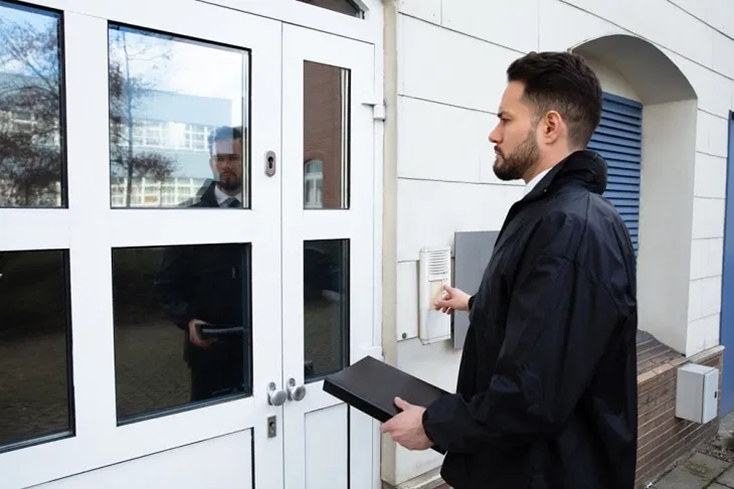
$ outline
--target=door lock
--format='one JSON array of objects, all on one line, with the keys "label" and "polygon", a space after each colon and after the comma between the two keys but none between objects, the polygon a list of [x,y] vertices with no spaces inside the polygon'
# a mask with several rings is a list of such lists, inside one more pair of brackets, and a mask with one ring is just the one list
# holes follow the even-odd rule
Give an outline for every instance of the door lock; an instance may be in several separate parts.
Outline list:
[{"label": "door lock", "polygon": [[267,437],[270,438],[275,438],[277,435],[277,420],[276,416],[270,416],[267,420]]},{"label": "door lock", "polygon": [[288,399],[294,401],[300,401],[304,398],[306,394],[306,390],[305,386],[301,385],[297,386],[294,378],[289,378],[287,385]]},{"label": "door lock", "polygon": [[266,152],[265,159],[265,174],[269,177],[275,176],[276,170],[276,156],[275,152],[271,150]]}]

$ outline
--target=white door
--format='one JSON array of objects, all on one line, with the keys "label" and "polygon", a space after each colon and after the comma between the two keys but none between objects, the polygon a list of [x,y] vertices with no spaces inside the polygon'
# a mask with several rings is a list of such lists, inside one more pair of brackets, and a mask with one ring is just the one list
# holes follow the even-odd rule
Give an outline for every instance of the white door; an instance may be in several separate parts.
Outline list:
[{"label": "white door", "polygon": [[[0,487],[61,489],[94,487],[367,489],[379,487],[379,442],[376,423],[321,391],[323,377],[369,354],[378,355],[375,313],[375,136],[371,102],[374,89],[374,45],[203,2],[176,0],[36,0],[29,6],[0,1]],[[200,319],[219,340],[204,345],[188,331]]]},{"label": "white door", "polygon": [[[0,417],[0,487],[13,488],[42,484],[46,487],[283,488],[283,407],[269,404],[267,384],[282,385],[281,279],[281,193],[281,173],[265,174],[266,153],[281,153],[281,23],[203,3],[175,0],[131,0],[116,2],[47,0],[38,3],[58,10],[35,9],[0,2],[0,57],[2,165],[0,225],[0,265],[2,269]],[[233,329],[208,348],[184,345],[190,318]],[[239,200],[223,209],[219,201],[233,194]],[[274,434],[267,427],[271,416],[277,421]]]},{"label": "white door", "polygon": [[379,466],[375,423],[369,418],[322,391],[323,378],[368,355],[377,353],[373,347],[374,299],[374,130],[373,109],[365,103],[374,89],[374,49],[372,45],[286,24],[283,39],[283,361],[284,380],[292,399],[285,407],[285,484],[288,489],[366,489],[375,487],[375,467]]}]

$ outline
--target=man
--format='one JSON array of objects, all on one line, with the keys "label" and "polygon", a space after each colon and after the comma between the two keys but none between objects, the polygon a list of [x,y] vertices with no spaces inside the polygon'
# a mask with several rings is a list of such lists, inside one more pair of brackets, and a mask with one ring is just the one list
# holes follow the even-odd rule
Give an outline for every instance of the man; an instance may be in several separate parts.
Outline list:
[{"label": "man", "polygon": [[[245,327],[247,318],[249,274],[240,244],[225,244],[176,246],[167,248],[164,252],[156,287],[161,305],[175,324],[184,331],[184,358],[191,370],[191,401],[198,401],[242,391],[244,387],[244,340],[241,334],[225,335],[216,339],[203,339],[199,330],[205,323],[222,327]],[[210,166],[215,179],[203,186],[196,201],[183,204],[191,207],[214,208],[242,208],[243,139],[241,128],[221,127],[210,136]]]},{"label": "man", "polygon": [[637,326],[635,254],[626,227],[612,205],[602,197],[606,184],[606,164],[598,155],[585,149],[601,117],[601,90],[597,78],[580,57],[569,53],[531,53],[513,62],[507,70],[508,82],[499,110],[499,123],[490,135],[496,154],[494,172],[501,180],[523,179],[527,184],[524,197],[510,208],[476,296],[449,287],[435,306],[447,313],[457,310],[470,312],[470,325],[463,352],[456,394],[447,396],[424,408],[395,399],[402,412],[382,426],[397,442],[409,449],[425,449],[435,444],[448,452],[441,473],[447,483],[457,489],[501,488],[633,489],[635,476],[637,425],[636,364],[636,330]]}]

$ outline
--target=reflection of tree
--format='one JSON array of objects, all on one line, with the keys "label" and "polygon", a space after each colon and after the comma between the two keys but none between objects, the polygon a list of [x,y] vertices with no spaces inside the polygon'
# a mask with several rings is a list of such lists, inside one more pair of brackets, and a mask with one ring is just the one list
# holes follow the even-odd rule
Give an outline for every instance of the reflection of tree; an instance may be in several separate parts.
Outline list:
[{"label": "reflection of tree", "polygon": [[161,47],[160,43],[130,42],[124,30],[110,32],[110,41],[109,85],[110,93],[110,143],[113,174],[117,176],[124,175],[127,181],[126,198],[126,206],[130,207],[132,192],[133,180],[137,178],[150,177],[156,180],[161,180],[170,175],[175,169],[175,163],[171,158],[159,153],[134,151],[135,110],[146,96],[150,94],[153,87],[152,82],[131,74],[131,65],[136,61],[151,61],[157,58],[169,58],[166,52],[155,54]]},{"label": "reflection of tree", "polygon": [[[32,206],[37,205],[56,205],[61,182],[62,136],[60,123],[62,83],[60,72],[59,30],[57,22],[49,17],[43,25],[18,22],[0,18],[0,205]],[[110,36],[111,50],[124,53],[121,60],[110,55],[109,72],[110,98],[110,139],[112,174],[117,176],[124,175],[128,181],[127,204],[130,204],[131,185],[134,178],[149,177],[157,179],[166,178],[174,169],[174,161],[160,153],[133,151],[134,110],[151,91],[150,83],[130,72],[130,64],[145,55],[149,47],[138,47],[123,36]]]},{"label": "reflection of tree", "polygon": [[[55,205],[58,194],[61,171],[61,150],[59,134],[60,106],[60,83],[58,37],[58,27],[54,21],[46,30],[0,18],[0,103],[0,205]],[[4,73],[11,70],[19,74]]]}]

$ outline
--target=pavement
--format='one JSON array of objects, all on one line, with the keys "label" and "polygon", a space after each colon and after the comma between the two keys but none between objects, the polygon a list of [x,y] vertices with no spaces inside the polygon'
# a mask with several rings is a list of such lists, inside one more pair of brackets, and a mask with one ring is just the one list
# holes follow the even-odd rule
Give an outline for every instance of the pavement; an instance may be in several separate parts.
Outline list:
[{"label": "pavement", "polygon": [[734,489],[734,413],[731,413],[720,421],[719,432],[717,437],[709,443],[702,446],[689,458],[679,464],[647,488],[652,489]]}]

